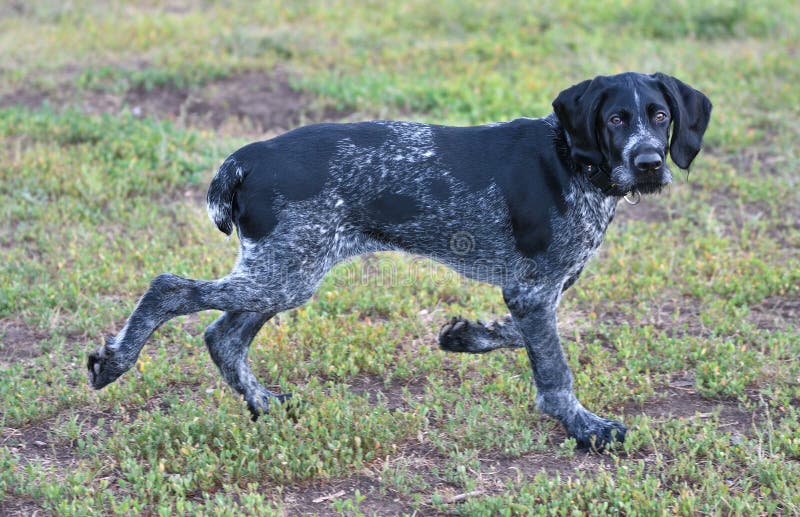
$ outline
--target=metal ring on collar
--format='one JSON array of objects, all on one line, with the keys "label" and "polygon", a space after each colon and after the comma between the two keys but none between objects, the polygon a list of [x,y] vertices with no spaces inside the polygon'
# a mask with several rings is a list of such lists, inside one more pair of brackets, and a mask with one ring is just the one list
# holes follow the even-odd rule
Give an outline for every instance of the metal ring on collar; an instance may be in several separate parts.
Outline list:
[{"label": "metal ring on collar", "polygon": [[[628,192],[624,197],[625,201],[630,205],[637,205],[640,203],[641,199],[641,193],[637,191],[632,191],[634,192]],[[634,197],[629,197],[629,196],[633,196]]]}]

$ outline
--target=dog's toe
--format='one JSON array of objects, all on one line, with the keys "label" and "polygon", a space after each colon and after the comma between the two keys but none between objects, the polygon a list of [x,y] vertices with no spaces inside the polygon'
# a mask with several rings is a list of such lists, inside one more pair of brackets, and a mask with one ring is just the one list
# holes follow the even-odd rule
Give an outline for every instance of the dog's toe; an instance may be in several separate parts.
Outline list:
[{"label": "dog's toe", "polygon": [[101,346],[93,352],[90,353],[87,358],[87,366],[90,384],[94,389],[98,389],[102,388],[101,377],[104,359],[104,347]]},{"label": "dog's toe", "polygon": [[447,323],[440,329],[438,337],[440,342],[444,339],[447,340],[453,338],[455,334],[462,331],[466,328],[468,321],[463,318],[457,316],[451,318],[448,323]]},{"label": "dog's toe", "polygon": [[575,438],[578,448],[600,452],[611,446],[615,443],[623,443],[627,434],[627,427],[621,423],[613,420],[605,419],[586,411],[581,420],[580,424],[575,424],[567,429],[570,436]]}]

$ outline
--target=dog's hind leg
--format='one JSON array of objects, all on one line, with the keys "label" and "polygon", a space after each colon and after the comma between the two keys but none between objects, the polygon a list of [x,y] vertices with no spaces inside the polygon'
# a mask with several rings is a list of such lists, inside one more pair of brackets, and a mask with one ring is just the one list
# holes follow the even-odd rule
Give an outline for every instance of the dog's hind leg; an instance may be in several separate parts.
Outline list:
[{"label": "dog's hind leg", "polygon": [[95,389],[99,389],[114,381],[134,365],[147,339],[161,325],[174,317],[212,309],[234,312],[255,312],[269,315],[298,306],[310,297],[322,275],[320,271],[304,271],[286,276],[283,272],[264,267],[257,272],[245,274],[239,271],[216,281],[202,281],[183,278],[172,274],[162,274],[155,278],[118,335],[107,339],[105,344],[89,355],[87,364],[91,384]]},{"label": "dog's hind leg", "polygon": [[256,310],[264,306],[261,290],[256,288],[254,282],[231,276],[215,281],[201,281],[183,278],[172,274],[162,274],[153,279],[147,292],[143,295],[121,331],[114,337],[107,338],[105,344],[89,355],[87,365],[92,386],[99,389],[114,381],[134,365],[147,339],[162,324],[175,317],[210,309],[235,311]]},{"label": "dog's hind leg", "polygon": [[[320,233],[318,226],[302,225],[290,219],[285,228],[275,229],[276,237],[256,242],[243,240],[239,261],[231,274],[218,280],[209,281],[193,280],[170,274],[162,274],[155,278],[119,333],[89,355],[87,363],[91,385],[97,390],[114,381],[134,365],[147,339],[160,325],[177,316],[213,309],[228,312],[211,327],[205,336],[210,352],[228,382],[245,397],[252,410],[265,412],[270,394],[258,385],[245,363],[248,345],[265,321],[279,312],[299,306],[312,296],[324,275],[340,256],[331,252],[335,238],[334,232]],[[294,214],[304,221],[312,218],[307,214]]]},{"label": "dog's hind leg", "polygon": [[511,317],[507,317],[487,323],[470,321],[460,317],[453,317],[440,331],[438,338],[440,348],[445,351],[454,352],[479,354],[502,348],[525,348],[524,339],[515,326]]},{"label": "dog's hind leg", "polygon": [[204,337],[210,354],[226,382],[245,399],[254,420],[261,414],[268,413],[270,401],[282,402],[290,398],[292,394],[276,394],[263,387],[254,376],[247,363],[247,354],[249,346],[261,327],[272,317],[274,313],[236,312],[226,312],[207,328]]}]

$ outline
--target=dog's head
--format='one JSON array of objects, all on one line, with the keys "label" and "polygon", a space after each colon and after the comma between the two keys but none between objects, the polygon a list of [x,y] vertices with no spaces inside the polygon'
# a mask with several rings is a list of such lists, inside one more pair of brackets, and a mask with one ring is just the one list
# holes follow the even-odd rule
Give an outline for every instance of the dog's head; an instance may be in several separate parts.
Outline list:
[{"label": "dog's head", "polygon": [[[701,148],[702,138],[708,125],[712,104],[703,93],[670,76],[659,73],[651,75],[626,73],[612,76],[599,76],[591,80],[584,81],[561,92],[553,103],[555,113],[568,136],[571,156],[579,165],[599,167],[609,176],[608,194],[621,196],[629,192],[653,193],[672,181],[666,162],[667,149],[673,162],[682,169],[687,169]],[[670,127],[673,135],[670,141]]]}]

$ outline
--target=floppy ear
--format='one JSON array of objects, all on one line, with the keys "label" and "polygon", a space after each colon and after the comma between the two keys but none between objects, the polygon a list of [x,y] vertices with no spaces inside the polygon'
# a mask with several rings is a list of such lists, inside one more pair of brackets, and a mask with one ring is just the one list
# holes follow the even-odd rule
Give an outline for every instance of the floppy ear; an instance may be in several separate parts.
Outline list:
[{"label": "floppy ear", "polygon": [[583,165],[598,164],[602,163],[603,157],[596,134],[597,114],[603,95],[604,89],[601,76],[594,79],[581,82],[561,92],[553,102],[554,111],[559,121],[569,136],[572,158],[577,162]]},{"label": "floppy ear", "polygon": [[673,133],[670,145],[670,155],[674,163],[682,169],[688,170],[689,166],[700,150],[703,136],[709,123],[712,105],[706,95],[675,78],[661,73],[657,73],[652,76],[656,79],[669,105],[673,120]]}]

